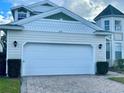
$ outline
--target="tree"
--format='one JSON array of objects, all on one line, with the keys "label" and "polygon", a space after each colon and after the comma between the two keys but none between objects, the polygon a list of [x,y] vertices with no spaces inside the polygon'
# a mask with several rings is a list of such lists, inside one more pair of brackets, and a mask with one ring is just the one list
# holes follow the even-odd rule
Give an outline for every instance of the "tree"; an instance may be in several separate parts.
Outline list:
[{"label": "tree", "polygon": [[7,40],[6,33],[5,32],[1,32],[3,33],[1,37],[1,41],[0,39],[1,43],[1,44],[3,48],[3,52],[6,56],[7,46]]}]

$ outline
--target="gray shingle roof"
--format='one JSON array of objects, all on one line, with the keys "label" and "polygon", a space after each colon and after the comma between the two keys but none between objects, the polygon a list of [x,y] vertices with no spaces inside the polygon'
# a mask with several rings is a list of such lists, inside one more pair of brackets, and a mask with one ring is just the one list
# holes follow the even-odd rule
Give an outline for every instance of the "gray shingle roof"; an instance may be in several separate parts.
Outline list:
[{"label": "gray shingle roof", "polygon": [[111,5],[108,5],[101,13],[94,18],[95,21],[102,17],[107,16],[115,16],[119,15],[120,16],[124,16],[124,12],[123,14],[122,12]]}]

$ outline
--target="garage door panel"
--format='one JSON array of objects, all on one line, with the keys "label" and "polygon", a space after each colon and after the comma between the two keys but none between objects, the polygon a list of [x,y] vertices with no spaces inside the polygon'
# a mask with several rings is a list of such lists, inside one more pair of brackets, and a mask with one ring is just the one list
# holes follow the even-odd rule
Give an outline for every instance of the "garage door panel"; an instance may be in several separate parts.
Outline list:
[{"label": "garage door panel", "polygon": [[[40,69],[34,69],[33,72],[31,70],[27,70],[27,72],[23,75],[26,76],[32,75],[30,76],[35,75],[62,75],[69,74],[67,75],[72,74],[94,74],[89,70],[86,69],[88,68],[83,68],[83,70],[80,68],[73,68],[75,69],[69,68],[63,68],[65,69],[59,68],[42,68],[42,70]],[[47,69],[47,70],[46,71],[46,69]],[[52,70],[51,71],[51,69],[52,69]]]},{"label": "garage door panel", "polygon": [[87,45],[71,45],[53,44],[27,44],[24,46],[23,55],[24,55],[23,57],[24,61],[23,66],[24,69],[23,70],[22,75],[46,75],[63,74],[93,74],[94,72],[93,55],[92,47]]}]

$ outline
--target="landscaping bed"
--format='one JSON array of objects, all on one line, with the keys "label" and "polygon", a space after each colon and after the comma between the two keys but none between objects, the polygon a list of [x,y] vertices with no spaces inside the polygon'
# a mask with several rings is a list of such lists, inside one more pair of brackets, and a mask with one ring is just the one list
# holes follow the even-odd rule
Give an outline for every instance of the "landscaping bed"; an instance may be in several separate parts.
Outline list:
[{"label": "landscaping bed", "polygon": [[14,79],[4,78],[0,78],[0,93],[20,93],[20,80],[18,79]]},{"label": "landscaping bed", "polygon": [[124,74],[124,59],[120,59],[116,60],[114,65],[112,65],[114,66],[109,69],[109,70],[114,72],[118,72],[119,73]]},{"label": "landscaping bed", "polygon": [[112,67],[110,69],[109,67],[109,71],[115,72],[119,73],[124,74],[124,69],[120,69]]}]

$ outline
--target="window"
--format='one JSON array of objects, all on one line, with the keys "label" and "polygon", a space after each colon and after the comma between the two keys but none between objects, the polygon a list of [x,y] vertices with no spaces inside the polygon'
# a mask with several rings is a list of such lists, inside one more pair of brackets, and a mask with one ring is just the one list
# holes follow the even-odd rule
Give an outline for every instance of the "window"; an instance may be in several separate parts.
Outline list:
[{"label": "window", "polygon": [[117,20],[115,20],[115,31],[121,31],[121,21]]},{"label": "window", "polygon": [[110,30],[110,24],[109,20],[105,20],[104,22],[105,30],[108,30],[106,31]]},{"label": "window", "polygon": [[18,20],[19,20],[23,19],[27,17],[27,14],[23,12],[18,12]]},{"label": "window", "polygon": [[115,59],[121,59],[122,57],[122,47],[121,43],[116,43],[115,46]]},{"label": "window", "polygon": [[108,41],[106,44],[106,59],[110,59],[110,43]]}]

